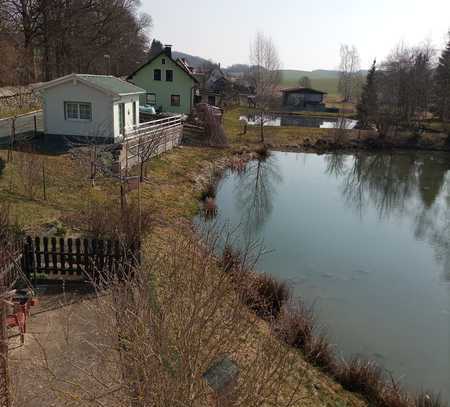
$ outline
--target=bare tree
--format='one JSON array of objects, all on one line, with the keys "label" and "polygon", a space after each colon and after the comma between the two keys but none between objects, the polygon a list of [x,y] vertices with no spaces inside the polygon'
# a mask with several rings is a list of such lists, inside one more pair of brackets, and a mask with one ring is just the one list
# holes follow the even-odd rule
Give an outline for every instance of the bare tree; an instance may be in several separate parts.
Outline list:
[{"label": "bare tree", "polygon": [[256,97],[255,98],[256,106],[259,111],[260,137],[262,143],[264,141],[264,132],[265,114],[270,107],[274,105],[276,100],[277,88],[280,82],[280,62],[277,49],[271,38],[264,35],[260,31],[251,45],[250,56],[251,66],[251,73],[250,73],[255,90]]},{"label": "bare tree", "polygon": [[143,131],[138,130],[138,134],[137,138],[134,143],[134,145],[132,141],[131,147],[127,147],[132,154],[136,154],[138,159],[139,169],[140,182],[143,182],[146,175],[146,164],[154,157],[158,154],[159,150],[164,143],[166,139],[166,132],[164,128],[156,129],[156,130],[149,134],[143,134]]},{"label": "bare tree", "polygon": [[25,84],[42,80],[49,80],[73,72],[80,72],[101,74],[105,73],[104,55],[109,55],[111,59],[111,73],[117,75],[126,75],[146,59],[148,44],[147,31],[151,26],[151,18],[147,15],[138,12],[139,0],[83,0],[73,1],[47,0],[1,0],[0,5],[0,27],[6,34],[8,41],[15,44],[20,57],[15,68],[15,82]]},{"label": "bare tree", "polygon": [[352,101],[357,95],[362,83],[362,79],[360,71],[360,57],[357,49],[354,45],[350,47],[349,45],[341,45],[340,52],[341,61],[339,70],[340,70],[339,86],[339,91],[344,101],[347,102]]}]

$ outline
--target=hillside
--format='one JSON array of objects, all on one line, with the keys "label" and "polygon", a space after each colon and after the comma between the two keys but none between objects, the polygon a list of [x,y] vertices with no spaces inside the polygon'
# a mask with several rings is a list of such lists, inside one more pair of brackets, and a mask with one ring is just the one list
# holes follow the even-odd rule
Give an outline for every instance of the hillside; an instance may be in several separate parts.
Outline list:
[{"label": "hillside", "polygon": [[[339,71],[335,70],[329,70],[319,69],[311,71],[286,69],[287,70],[281,70],[282,79],[281,80],[281,87],[290,87],[297,86],[301,77],[307,76],[311,79],[312,87],[327,92],[330,96],[334,96],[338,95],[338,91]],[[192,55],[174,50],[173,55],[177,58],[185,58],[192,67],[198,68],[210,61],[202,57]],[[248,70],[249,66],[245,64],[236,64],[223,69],[226,73],[233,74],[245,72]],[[366,74],[365,70],[362,74]]]},{"label": "hillside", "polygon": [[312,71],[294,70],[281,70],[282,78],[282,83],[281,83],[283,87],[289,87],[298,85],[299,79],[304,76],[308,76],[312,83],[312,87],[326,92],[331,95],[337,95],[338,91],[339,72],[330,70],[316,70]]},{"label": "hillside", "polygon": [[210,62],[206,59],[198,56],[194,56],[189,54],[177,51],[173,51],[173,57],[176,58],[184,58],[188,61],[189,65],[193,67],[194,68],[198,68],[205,64],[209,63]]}]

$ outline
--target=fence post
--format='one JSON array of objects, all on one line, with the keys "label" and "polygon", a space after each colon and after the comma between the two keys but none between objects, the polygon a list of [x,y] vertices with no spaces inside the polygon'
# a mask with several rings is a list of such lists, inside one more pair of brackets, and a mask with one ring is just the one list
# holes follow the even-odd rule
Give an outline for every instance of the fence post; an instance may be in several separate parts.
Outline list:
[{"label": "fence post", "polygon": [[1,286],[0,287],[0,407],[10,407],[9,379],[8,358],[8,340],[6,324],[7,306],[4,300],[1,296],[7,291],[7,287]]},{"label": "fence post", "polygon": [[34,259],[33,240],[29,235],[26,239],[25,246],[24,254],[25,258],[25,273],[27,277],[31,282],[32,278],[32,274],[34,283],[36,283],[35,262]]},{"label": "fence post", "polygon": [[15,126],[15,118],[14,116],[11,120],[11,126],[10,143],[8,151],[7,160],[8,162],[12,161],[12,152],[15,140],[15,131],[16,133]]},{"label": "fence post", "polygon": [[34,138],[36,137],[37,133],[37,120],[36,115],[35,113],[33,117],[34,125],[34,135],[33,133]]}]

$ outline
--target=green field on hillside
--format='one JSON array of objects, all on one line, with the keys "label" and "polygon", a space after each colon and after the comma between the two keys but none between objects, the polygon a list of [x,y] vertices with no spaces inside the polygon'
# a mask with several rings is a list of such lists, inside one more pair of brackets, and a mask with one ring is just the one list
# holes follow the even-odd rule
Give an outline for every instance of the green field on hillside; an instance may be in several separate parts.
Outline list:
[{"label": "green field on hillside", "polygon": [[306,71],[296,70],[282,70],[281,73],[282,77],[281,82],[282,87],[291,87],[299,85],[299,81],[303,76],[307,76],[310,78],[313,88],[327,92],[330,96],[334,96],[338,94],[338,73],[335,71],[325,71],[319,70],[310,72]]}]

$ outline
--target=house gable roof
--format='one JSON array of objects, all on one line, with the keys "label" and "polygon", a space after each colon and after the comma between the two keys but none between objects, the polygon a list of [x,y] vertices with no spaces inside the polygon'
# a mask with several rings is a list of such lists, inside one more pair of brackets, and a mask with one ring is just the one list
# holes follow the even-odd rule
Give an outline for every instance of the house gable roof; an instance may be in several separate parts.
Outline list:
[{"label": "house gable roof", "polygon": [[139,71],[149,65],[157,59],[162,55],[163,55],[170,60],[187,75],[196,83],[198,83],[198,81],[193,74],[183,63],[176,60],[164,49],[163,50],[153,56],[146,62],[138,68],[131,74],[127,77],[128,80],[132,79],[132,77],[136,75]]},{"label": "house gable roof", "polygon": [[326,92],[325,92],[311,88],[301,87],[296,87],[294,88],[289,88],[281,90],[282,93],[287,93],[285,94],[294,93],[309,93],[320,94],[324,95],[328,93]]},{"label": "house gable roof", "polygon": [[104,93],[114,96],[123,96],[141,94],[146,92],[137,86],[119,78],[113,76],[101,75],[77,74],[72,74],[44,83],[36,89],[42,90],[63,84],[70,81],[79,81]]}]

